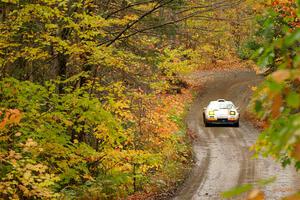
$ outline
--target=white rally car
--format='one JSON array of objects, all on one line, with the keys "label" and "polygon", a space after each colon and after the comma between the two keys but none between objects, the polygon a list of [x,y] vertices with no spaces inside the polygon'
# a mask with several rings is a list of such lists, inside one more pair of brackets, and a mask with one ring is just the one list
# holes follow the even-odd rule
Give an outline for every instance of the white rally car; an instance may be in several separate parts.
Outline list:
[{"label": "white rally car", "polygon": [[227,124],[239,127],[239,121],[240,115],[238,112],[238,107],[235,106],[231,101],[227,101],[223,99],[219,99],[216,101],[211,101],[208,106],[204,108],[203,115],[203,117],[204,123],[206,127],[213,124]]}]

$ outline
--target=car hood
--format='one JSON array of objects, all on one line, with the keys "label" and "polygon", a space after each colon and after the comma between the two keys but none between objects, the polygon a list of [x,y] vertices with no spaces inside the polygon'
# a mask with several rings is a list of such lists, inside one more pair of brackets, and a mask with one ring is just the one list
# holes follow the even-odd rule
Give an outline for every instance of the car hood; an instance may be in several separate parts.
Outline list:
[{"label": "car hood", "polygon": [[228,109],[218,109],[220,110],[215,110],[215,115],[219,118],[223,117],[227,117],[229,114],[230,110]]},{"label": "car hood", "polygon": [[213,110],[215,115],[215,116],[219,118],[224,118],[222,117],[227,118],[229,115],[230,117],[230,111],[232,111],[236,112],[236,115],[238,115],[238,113],[236,109],[215,109]]}]

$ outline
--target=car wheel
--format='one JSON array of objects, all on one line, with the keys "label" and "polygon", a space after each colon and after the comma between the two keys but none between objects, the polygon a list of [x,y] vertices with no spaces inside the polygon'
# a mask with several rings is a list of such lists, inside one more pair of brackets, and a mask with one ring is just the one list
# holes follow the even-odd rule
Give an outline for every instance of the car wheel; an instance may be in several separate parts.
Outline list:
[{"label": "car wheel", "polygon": [[205,127],[209,127],[211,125],[207,122],[204,122],[205,126]]},{"label": "car wheel", "polygon": [[211,125],[207,122],[205,122],[205,127],[210,127]]},{"label": "car wheel", "polygon": [[209,127],[210,125],[204,118],[204,123],[205,127]]},{"label": "car wheel", "polygon": [[205,126],[206,127],[207,127],[207,123],[205,118],[205,114],[203,112],[203,122]]},{"label": "car wheel", "polygon": [[237,121],[234,125],[235,127],[239,127],[239,121]]}]

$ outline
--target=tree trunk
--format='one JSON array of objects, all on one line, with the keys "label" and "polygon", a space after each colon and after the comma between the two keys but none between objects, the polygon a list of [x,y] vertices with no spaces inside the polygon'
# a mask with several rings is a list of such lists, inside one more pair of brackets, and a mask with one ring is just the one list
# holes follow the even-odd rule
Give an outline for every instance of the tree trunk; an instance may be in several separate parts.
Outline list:
[{"label": "tree trunk", "polygon": [[[67,56],[65,54],[61,53],[59,53],[58,56],[58,75],[61,79],[61,81],[64,81],[66,79],[67,71]],[[60,94],[63,93],[64,85],[63,83],[60,83],[58,87],[59,92]]]}]

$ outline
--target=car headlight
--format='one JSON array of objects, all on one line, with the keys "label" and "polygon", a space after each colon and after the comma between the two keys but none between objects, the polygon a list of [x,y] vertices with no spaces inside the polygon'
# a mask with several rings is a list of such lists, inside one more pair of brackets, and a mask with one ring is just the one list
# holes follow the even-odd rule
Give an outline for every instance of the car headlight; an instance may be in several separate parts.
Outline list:
[{"label": "car headlight", "polygon": [[230,111],[230,115],[235,115],[237,113],[234,111]]},{"label": "car headlight", "polygon": [[209,114],[210,115],[214,115],[214,111],[209,111],[208,115]]}]

